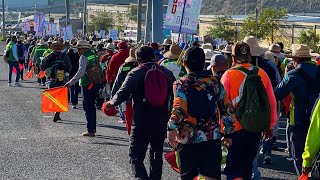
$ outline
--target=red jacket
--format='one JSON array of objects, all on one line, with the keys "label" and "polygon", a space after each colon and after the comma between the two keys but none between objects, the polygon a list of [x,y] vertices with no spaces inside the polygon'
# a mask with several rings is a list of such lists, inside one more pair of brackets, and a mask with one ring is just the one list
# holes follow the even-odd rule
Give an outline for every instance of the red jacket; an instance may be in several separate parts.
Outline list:
[{"label": "red jacket", "polygon": [[107,72],[106,77],[107,82],[110,83],[114,83],[115,80],[119,69],[121,65],[125,62],[125,59],[129,57],[129,48],[125,49],[123,49],[119,50],[119,52],[112,56],[112,57],[109,63],[108,64]]}]

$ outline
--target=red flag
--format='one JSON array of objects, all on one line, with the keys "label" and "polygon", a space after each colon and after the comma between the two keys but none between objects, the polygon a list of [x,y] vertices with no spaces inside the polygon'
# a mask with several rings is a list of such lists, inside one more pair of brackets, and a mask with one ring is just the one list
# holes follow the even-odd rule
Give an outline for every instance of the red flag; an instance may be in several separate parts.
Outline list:
[{"label": "red flag", "polygon": [[53,88],[48,90],[44,90],[42,94],[42,112],[46,113],[47,112],[68,112],[68,88],[64,87],[59,87],[57,88]]},{"label": "red flag", "polygon": [[24,65],[19,63],[20,72],[21,71],[24,69]]}]

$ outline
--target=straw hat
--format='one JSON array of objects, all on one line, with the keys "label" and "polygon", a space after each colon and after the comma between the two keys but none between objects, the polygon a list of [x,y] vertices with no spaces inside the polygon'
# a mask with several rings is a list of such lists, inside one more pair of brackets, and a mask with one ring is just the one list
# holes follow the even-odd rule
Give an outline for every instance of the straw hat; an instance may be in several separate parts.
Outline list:
[{"label": "straw hat", "polygon": [[305,58],[307,58],[312,57],[310,53],[310,50],[307,45],[301,44],[293,44],[291,48],[292,52],[292,54],[290,55],[285,55],[288,57]]},{"label": "straw hat", "polygon": [[263,55],[266,51],[264,48],[260,47],[258,40],[253,36],[248,36],[244,38],[243,42],[244,42],[249,45],[251,54],[251,56],[259,56]]},{"label": "straw hat", "polygon": [[137,49],[133,48],[130,48],[129,56],[125,61],[125,63],[134,62],[138,61],[136,59],[135,50]]},{"label": "straw hat", "polygon": [[179,44],[175,43],[171,45],[169,51],[164,54],[164,57],[168,59],[178,59],[181,53],[181,48],[180,50]]},{"label": "straw hat", "polygon": [[164,40],[162,45],[167,46],[174,44],[173,43],[171,39],[168,38]]},{"label": "straw hat", "polygon": [[113,43],[109,43],[105,45],[107,46],[104,47],[104,49],[112,51],[116,50],[115,49],[115,45]]},{"label": "straw hat", "polygon": [[79,40],[81,41],[78,41],[76,46],[75,47],[79,49],[91,49],[91,46],[88,41],[84,40]]},{"label": "straw hat", "polygon": [[224,50],[220,51],[223,53],[230,54],[232,54],[232,45],[226,45]]}]

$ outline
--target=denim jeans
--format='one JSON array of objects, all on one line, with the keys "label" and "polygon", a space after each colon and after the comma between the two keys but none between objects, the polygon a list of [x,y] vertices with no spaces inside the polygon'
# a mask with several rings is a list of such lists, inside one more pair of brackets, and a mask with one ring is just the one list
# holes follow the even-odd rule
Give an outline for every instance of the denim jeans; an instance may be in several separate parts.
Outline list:
[{"label": "denim jeans", "polygon": [[87,131],[90,133],[95,133],[96,131],[96,113],[95,100],[98,95],[99,87],[96,85],[94,85],[89,91],[88,87],[82,87],[83,99],[83,107],[84,109],[87,122]]},{"label": "denim jeans", "polygon": [[79,88],[79,83],[74,84],[76,85],[71,86],[69,90],[70,92],[70,97],[72,105],[78,105]]},{"label": "denim jeans", "polygon": [[258,161],[257,163],[260,153],[260,148],[259,148],[256,156],[253,162],[252,175],[252,176],[251,180],[261,180],[261,174],[258,167]]},{"label": "denim jeans", "polygon": [[241,178],[247,180],[247,179],[251,179],[252,175],[253,162],[257,154],[260,145],[261,133],[252,133],[245,130],[241,130],[236,132],[235,132],[231,135],[232,139],[232,145],[229,149],[225,171],[225,173],[227,176],[227,180],[232,180],[236,178]]},{"label": "denim jeans", "polygon": [[302,155],[304,151],[304,149],[306,138],[308,131],[308,129],[298,128],[300,127],[295,127],[291,126],[292,132],[291,130],[290,138],[291,148],[290,148],[292,156],[294,157],[294,167],[296,171],[296,173],[299,177],[301,174],[302,168],[302,164],[303,160],[302,159]]},{"label": "denim jeans", "polygon": [[20,78],[20,70],[18,61],[8,61],[9,67],[8,82],[9,83],[13,82],[12,81],[12,77],[13,67],[16,69],[17,75],[16,73],[16,78],[15,82],[19,82]]},{"label": "denim jeans", "polygon": [[[129,155],[132,172],[134,179],[141,180],[161,180],[162,173],[163,159],[163,150],[164,138],[160,136],[156,135],[151,135],[141,131],[136,131],[133,129],[130,139],[130,144]],[[147,171],[144,164],[145,155],[149,144],[150,144],[149,160],[150,164],[150,171],[149,169],[150,174],[148,175]]]}]

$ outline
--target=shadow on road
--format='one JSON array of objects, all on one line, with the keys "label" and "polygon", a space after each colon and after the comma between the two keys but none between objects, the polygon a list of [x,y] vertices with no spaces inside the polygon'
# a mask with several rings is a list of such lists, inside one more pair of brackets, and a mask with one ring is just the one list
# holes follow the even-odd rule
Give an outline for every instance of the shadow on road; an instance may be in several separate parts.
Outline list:
[{"label": "shadow on road", "polygon": [[125,142],[129,142],[129,139],[126,138],[116,137],[109,136],[99,135],[94,136],[97,138],[111,140],[120,141]]},{"label": "shadow on road", "polygon": [[[69,120],[61,120],[56,123],[59,123],[63,124],[78,125],[85,126],[87,125],[86,122],[73,121]],[[116,126],[101,124],[97,124],[97,127],[109,128],[123,131],[126,131],[126,127]]]}]

